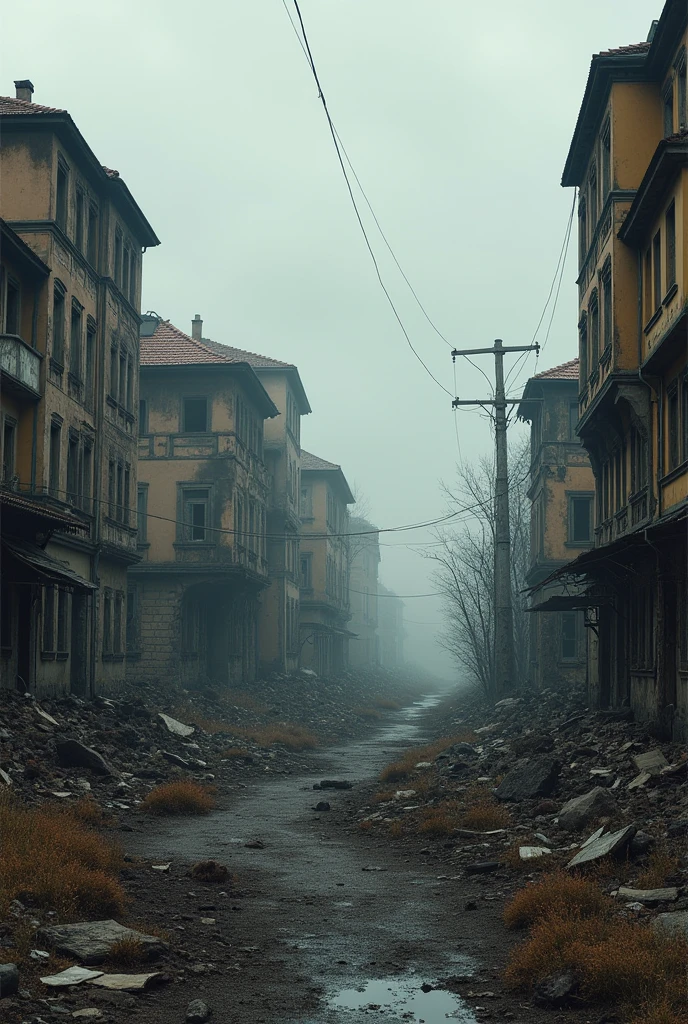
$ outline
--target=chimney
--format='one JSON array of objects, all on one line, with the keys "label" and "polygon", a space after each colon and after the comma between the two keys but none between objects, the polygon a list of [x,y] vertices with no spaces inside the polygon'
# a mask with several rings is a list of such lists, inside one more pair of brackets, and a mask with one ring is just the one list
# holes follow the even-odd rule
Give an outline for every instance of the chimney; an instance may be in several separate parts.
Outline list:
[{"label": "chimney", "polygon": [[647,38],[647,42],[652,43],[654,39],[659,22],[658,19],[652,21],[650,29]]},{"label": "chimney", "polygon": [[25,101],[32,102],[32,95],[34,91],[34,86],[30,80],[15,80],[16,99]]},{"label": "chimney", "polygon": [[192,322],[192,337],[194,340],[201,341],[202,339],[203,320],[201,319],[200,314],[196,314]]}]

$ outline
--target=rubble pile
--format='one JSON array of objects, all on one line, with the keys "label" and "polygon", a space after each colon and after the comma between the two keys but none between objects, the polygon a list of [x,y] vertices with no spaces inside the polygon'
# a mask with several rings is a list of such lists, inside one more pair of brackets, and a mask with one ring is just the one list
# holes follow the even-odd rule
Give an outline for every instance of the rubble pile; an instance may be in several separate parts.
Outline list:
[{"label": "rubble pile", "polygon": [[[389,792],[389,784],[380,784],[372,802],[354,812],[360,826],[375,835],[391,836],[408,846],[422,846],[420,853],[428,859],[448,862],[455,871],[480,877],[481,885],[503,886],[500,895],[527,881],[529,872],[545,867],[572,870],[603,864],[604,885],[627,914],[642,916],[663,909],[660,919],[671,918],[667,927],[688,928],[688,858],[685,853],[688,830],[688,759],[683,745],[655,740],[643,725],[634,722],[631,711],[601,712],[588,709],[580,695],[545,691],[534,696],[509,697],[489,709],[479,700],[448,703],[436,712],[443,736],[460,736],[429,763],[423,761]],[[431,814],[479,797],[482,790],[486,806],[492,807],[501,827],[468,828],[450,827],[441,835],[424,826]],[[649,884],[636,884],[653,864],[653,853],[661,851],[666,874]]]},{"label": "rubble pile", "polygon": [[338,679],[325,681],[308,672],[272,678],[252,685],[250,691],[184,690],[157,685],[85,701],[73,695],[38,700],[32,695],[5,690],[0,705],[0,789],[9,786],[31,804],[47,799],[66,801],[92,796],[103,809],[121,815],[135,808],[154,785],[180,777],[213,784],[252,772],[288,772],[304,763],[302,754],[267,735],[253,740],[250,731],[281,723],[295,724],[313,734],[318,743],[360,735],[376,724],[385,712],[375,704],[408,703],[415,695],[407,681],[383,671],[373,674],[351,672]]}]

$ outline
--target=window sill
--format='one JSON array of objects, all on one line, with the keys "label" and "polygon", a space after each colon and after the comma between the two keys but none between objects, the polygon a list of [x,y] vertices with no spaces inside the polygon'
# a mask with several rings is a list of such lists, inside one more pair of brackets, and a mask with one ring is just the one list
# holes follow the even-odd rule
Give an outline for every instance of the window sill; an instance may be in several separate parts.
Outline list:
[{"label": "window sill", "polygon": [[56,653],[55,660],[63,662],[69,659],[69,652],[62,651]]},{"label": "window sill", "polygon": [[665,307],[668,305],[678,292],[678,285],[676,281],[670,288],[662,301],[662,305]]},{"label": "window sill", "polygon": [[660,305],[659,307],[647,323],[644,328],[644,334],[647,335],[657,323],[661,317],[663,313],[663,307]]},{"label": "window sill", "polygon": [[52,661],[56,660],[56,652],[45,651],[41,651],[40,657],[42,661]]},{"label": "window sill", "polygon": [[102,661],[107,662],[123,662],[125,657],[124,653],[113,653],[109,654],[103,653],[102,657]]},{"label": "window sill", "polygon": [[688,470],[688,458],[672,469],[659,480],[660,484],[663,485],[669,484],[682,475]]},{"label": "window sill", "polygon": [[150,548],[151,545],[150,542],[144,541],[137,541],[137,548],[140,550],[144,550]]},{"label": "window sill", "polygon": [[62,375],[64,371],[64,365],[57,360],[52,357],[50,359],[50,370],[60,375]]},{"label": "window sill", "polygon": [[173,547],[176,549],[205,549],[209,550],[214,549],[217,545],[213,542],[201,541],[179,541],[174,543]]},{"label": "window sill", "polygon": [[106,397],[106,403],[113,408],[117,408],[117,403],[115,399],[110,395],[108,394]]}]

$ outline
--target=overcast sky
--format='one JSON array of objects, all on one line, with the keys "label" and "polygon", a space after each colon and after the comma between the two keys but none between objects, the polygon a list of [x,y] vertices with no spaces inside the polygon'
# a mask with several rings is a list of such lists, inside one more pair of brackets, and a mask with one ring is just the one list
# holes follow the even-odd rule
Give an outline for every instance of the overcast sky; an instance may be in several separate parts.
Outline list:
[{"label": "overcast sky", "polygon": [[[427,520],[445,511],[438,481],[453,478],[458,452],[451,401],[414,358],[380,288],[345,186],[314,82],[281,0],[183,0],[118,0],[118,4],[76,0],[4,5],[0,18],[1,91],[13,96],[13,79],[31,78],[37,103],[67,108],[102,163],[119,170],[163,243],[144,257],[143,310],[152,309],[189,332],[192,315],[201,313],[206,336],[298,364],[313,410],[303,426],[303,447],[341,464],[349,481],[368,497],[372,519],[382,528]],[[338,132],[401,265],[439,330],[454,346],[530,343],[550,287],[574,195],[559,184],[593,52],[645,39],[652,20],[661,14],[661,0],[580,0],[575,4],[538,0],[495,0],[469,4],[461,0],[301,0],[301,8],[320,79]],[[388,255],[363,203],[363,215],[386,282],[418,352],[447,391],[455,392],[450,350],[424,319]],[[402,595],[431,593],[430,564],[404,543],[432,541],[429,529],[383,537],[382,581]],[[540,370],[576,356],[575,242],[573,238],[550,338],[538,366]],[[431,597],[407,600],[408,653],[429,668],[449,671],[432,638],[441,620],[441,603]],[[462,457],[469,460],[492,445],[488,421],[463,411],[457,416]],[[456,368],[460,396],[483,397],[488,384],[466,361]],[[512,384],[522,383],[535,368],[532,357]],[[481,366],[491,375],[490,357],[481,357]]]}]

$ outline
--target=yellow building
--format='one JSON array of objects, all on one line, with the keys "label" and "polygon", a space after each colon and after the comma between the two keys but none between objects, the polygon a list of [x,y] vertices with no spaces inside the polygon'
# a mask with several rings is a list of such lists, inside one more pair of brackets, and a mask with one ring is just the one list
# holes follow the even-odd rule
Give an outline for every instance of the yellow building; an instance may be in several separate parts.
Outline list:
[{"label": "yellow building", "polygon": [[215,351],[247,362],[254,370],[280,414],[265,421],[264,444],[264,460],[270,476],[267,518],[267,547],[269,586],[262,594],[258,622],[258,642],[260,671],[289,673],[299,667],[299,539],[300,529],[299,504],[301,469],[301,450],[300,445],[301,417],[312,412],[297,367],[292,364],[202,338],[202,321],[198,313],[192,322],[192,336],[201,339]]},{"label": "yellow building", "polygon": [[156,316],[147,313],[141,327],[140,431],[138,473],[138,549],[142,560],[130,569],[127,632],[128,675],[133,681],[168,679],[188,684],[203,683],[238,684],[255,678],[258,660],[257,643],[259,597],[268,585],[266,530],[270,480],[264,459],[264,421],[279,413],[248,361],[221,353]]},{"label": "yellow building", "polygon": [[349,520],[350,536],[347,541],[348,545],[347,555],[349,566],[349,594],[351,618],[348,627],[353,634],[349,643],[349,664],[353,667],[371,667],[379,664],[378,613],[378,571],[380,560],[379,536],[374,525],[362,517],[353,516]]},{"label": "yellow building", "polygon": [[[22,295],[21,342],[4,341],[4,351],[19,351],[38,397],[32,409],[32,432],[18,430],[12,476],[13,486],[84,528],[48,531],[44,553],[70,570],[72,586],[45,586],[32,608],[31,628],[36,636],[36,653],[25,685],[42,692],[90,692],[122,683],[125,671],[126,568],[137,559],[135,520],[129,510],[135,493],[138,385],[138,333],[143,249],[159,242],[118,172],[102,167],[67,111],[32,103],[33,85],[28,81],[17,81],[15,97],[0,97],[0,177],[0,215],[47,269],[36,302],[32,285]],[[3,284],[5,326],[17,297],[10,267]],[[38,387],[35,383],[36,359],[29,347],[39,356]],[[7,415],[16,419],[8,400]]]},{"label": "yellow building", "polygon": [[350,617],[347,541],[349,531],[347,506],[354,503],[355,499],[340,467],[302,450],[301,459],[300,634],[301,665],[325,677],[342,670],[348,663],[348,644],[352,634],[346,627]]},{"label": "yellow building", "polygon": [[[528,380],[517,415],[531,424],[531,456],[529,498],[531,502],[530,565],[526,580],[528,587],[535,587],[578,553],[592,547],[595,484],[590,462],[575,432],[578,419],[579,361],[575,359],[538,374]],[[586,684],[587,650],[584,613],[568,590],[557,583],[538,591],[530,601],[530,643],[529,674],[531,683],[538,688]]]},{"label": "yellow building", "polygon": [[562,183],[579,189],[580,392],[578,433],[591,459],[596,485],[595,550],[583,555],[558,574],[583,583],[599,635],[598,656],[590,671],[592,695],[602,706],[630,704],[637,716],[665,735],[688,736],[688,595],[686,542],[688,522],[688,176],[687,89],[688,7],[684,0],[668,0],[658,22],[654,22],[647,42],[594,56]]}]

